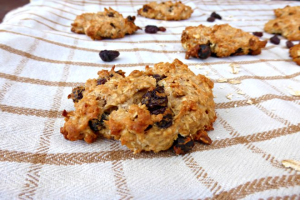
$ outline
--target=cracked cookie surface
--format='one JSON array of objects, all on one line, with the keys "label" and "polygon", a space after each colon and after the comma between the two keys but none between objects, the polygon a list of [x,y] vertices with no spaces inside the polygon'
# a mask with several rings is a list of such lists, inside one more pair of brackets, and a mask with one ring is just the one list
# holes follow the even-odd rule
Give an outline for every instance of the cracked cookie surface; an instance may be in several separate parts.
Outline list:
[{"label": "cracked cookie surface", "polygon": [[290,53],[290,57],[292,57],[294,62],[298,65],[300,65],[300,44],[297,44],[290,48],[289,53]]},{"label": "cracked cookie surface", "polygon": [[147,18],[162,20],[182,20],[190,18],[193,11],[191,7],[187,6],[179,1],[174,3],[170,1],[159,3],[155,2],[151,2],[142,6],[144,7],[138,10],[138,14]]},{"label": "cracked cookie surface", "polygon": [[258,37],[252,35],[239,29],[234,28],[227,24],[223,24],[221,25],[215,25],[212,27],[207,27],[203,25],[200,25],[196,27],[191,26],[186,28],[183,32],[181,36],[181,41],[183,48],[187,50],[186,53],[186,58],[187,60],[190,56],[198,58],[202,57],[200,50],[204,48],[200,45],[205,45],[209,46],[212,55],[219,57],[225,57],[235,55],[257,55],[261,53],[261,48],[264,48],[267,42],[268,41],[260,41]]},{"label": "cracked cookie surface", "polygon": [[140,71],[136,70],[132,72],[126,77],[122,71],[114,71],[114,67],[111,71],[103,70],[98,72],[99,77],[96,79],[89,79],[84,86],[80,86],[73,89],[73,93],[68,96],[74,100],[75,111],[64,111],[65,123],[61,130],[65,138],[72,141],[79,140],[84,140],[88,143],[92,143],[100,136],[121,141],[121,145],[125,145],[135,153],[143,151],[152,151],[156,153],[160,151],[169,149],[179,137],[189,137],[193,140],[208,144],[212,143],[206,132],[213,129],[213,123],[216,118],[215,109],[215,105],[212,92],[213,84],[209,79],[202,75],[196,75],[188,69],[188,66],[176,59],[171,63],[156,63],[153,68],[146,66],[145,71]]},{"label": "cracked cookie surface", "polygon": [[289,40],[300,40],[300,14],[297,14],[293,15],[289,15],[285,16],[270,20],[265,24],[264,29],[266,32],[274,34],[280,34]]},{"label": "cracked cookie surface", "polygon": [[300,6],[291,6],[287,5],[287,6],[283,8],[279,8],[274,10],[274,13],[276,17],[281,17],[293,15],[298,14],[299,16],[300,12]]},{"label": "cracked cookie surface", "polygon": [[72,25],[71,31],[77,33],[81,34],[85,34],[90,37],[94,40],[100,40],[105,38],[109,38],[113,39],[118,38],[122,38],[126,35],[132,34],[140,28],[134,24],[135,17],[128,16],[127,18],[123,18],[123,15],[112,9],[111,8],[107,9],[105,8],[104,12],[92,13],[85,13],[77,16]]}]

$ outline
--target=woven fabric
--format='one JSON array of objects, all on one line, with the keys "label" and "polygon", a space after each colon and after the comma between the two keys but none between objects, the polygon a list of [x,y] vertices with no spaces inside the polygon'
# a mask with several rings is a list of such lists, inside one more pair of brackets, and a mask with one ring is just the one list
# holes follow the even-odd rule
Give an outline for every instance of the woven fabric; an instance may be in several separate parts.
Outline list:
[{"label": "woven fabric", "polygon": [[[136,15],[139,8],[148,1],[140,0],[104,0],[100,1],[92,0],[32,0],[30,4],[8,13],[0,27],[0,180],[0,199],[260,199],[300,199],[300,173],[282,166],[281,161],[287,159],[300,160],[300,97],[292,96],[293,92],[300,90],[300,68],[289,57],[285,39],[280,36],[281,42],[278,46],[269,42],[260,55],[254,56],[235,56],[224,58],[210,58],[203,60],[192,58],[185,60],[185,52],[180,42],[181,34],[186,26],[209,25],[227,23],[248,32],[263,31],[264,24],[275,17],[272,9],[290,6],[300,5],[298,1],[219,1],[213,0],[181,1],[193,8],[194,12],[190,19],[182,21],[159,21],[137,16],[136,24],[144,29],[146,25],[164,26],[168,31],[155,34],[146,34],[143,30],[139,30],[134,34],[120,39],[95,41],[84,35],[75,34],[70,31],[70,25],[76,16],[84,12],[103,11],[105,7],[111,7],[124,15]],[[211,145],[196,144],[192,152],[182,156],[176,156],[170,151],[156,153],[142,153],[135,155],[117,141],[98,139],[95,143],[87,144],[82,141],[71,142],[64,139],[59,129],[65,123],[61,114],[64,109],[73,110],[73,102],[67,98],[71,88],[83,84],[88,78],[97,78],[97,71],[110,68],[114,65],[128,74],[135,69],[143,70],[146,65],[152,66],[159,62],[171,62],[176,58],[185,63],[197,74],[204,74],[215,82],[214,92],[217,117],[214,128],[209,134],[213,141]],[[109,63],[103,62],[99,57],[98,52],[105,49],[120,51],[120,57]],[[214,10],[224,18],[209,24],[206,20]],[[230,80],[239,80],[240,84],[219,83],[218,79],[225,79]],[[232,71],[231,63],[235,63],[237,74]],[[263,40],[271,38],[270,34],[264,33]]]}]

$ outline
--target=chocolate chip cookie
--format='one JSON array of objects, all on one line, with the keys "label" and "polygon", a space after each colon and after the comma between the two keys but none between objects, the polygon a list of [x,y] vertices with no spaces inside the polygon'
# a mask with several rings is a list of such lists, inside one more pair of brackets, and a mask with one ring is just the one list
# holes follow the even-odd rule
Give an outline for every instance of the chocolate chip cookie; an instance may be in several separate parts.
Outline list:
[{"label": "chocolate chip cookie", "polygon": [[171,1],[169,1],[160,3],[155,2],[151,2],[142,6],[144,7],[138,10],[138,14],[147,18],[162,20],[182,20],[190,18],[190,17],[193,12],[194,11],[190,8],[192,7],[187,6],[179,1],[174,3]]},{"label": "chocolate chip cookie", "polygon": [[288,5],[286,7],[282,8],[275,9],[274,12],[276,17],[280,17],[293,15],[297,14],[298,16],[300,13],[300,6],[294,6],[292,7]]},{"label": "chocolate chip cookie", "polygon": [[292,57],[294,62],[298,65],[300,65],[300,44],[297,44],[290,48],[289,53],[290,53],[290,57]]},{"label": "chocolate chip cookie", "polygon": [[185,153],[192,148],[194,141],[200,141],[209,145],[211,141],[206,132],[213,129],[213,123],[216,119],[215,106],[213,99],[212,89],[215,84],[203,75],[195,75],[188,67],[176,58],[172,63],[156,63],[153,68],[146,66],[145,71],[140,71],[136,70],[132,72],[126,77],[121,70],[115,71],[113,67],[111,71],[103,70],[98,72],[99,77],[96,79],[89,79],[84,85],[73,89],[73,92],[68,97],[74,101],[75,111],[64,111],[65,123],[61,130],[65,138],[72,141],[79,140],[84,140],[88,143],[94,142],[100,135],[110,139],[119,140],[121,144],[126,146],[135,153],[143,151],[152,151],[156,153],[160,151],[166,150],[173,146],[176,154],[180,154]]},{"label": "chocolate chip cookie", "polygon": [[271,20],[266,23],[264,29],[266,32],[276,34],[280,34],[289,40],[300,40],[300,14],[295,14],[293,15],[288,15],[284,16],[274,19]]},{"label": "chocolate chip cookie", "polygon": [[225,57],[235,55],[256,55],[261,53],[261,49],[265,47],[267,41],[260,41],[258,37],[252,35],[239,29],[234,28],[227,24],[220,25],[215,25],[212,27],[207,27],[203,25],[200,25],[196,27],[191,26],[186,28],[183,32],[181,36],[181,41],[182,45],[186,50],[186,58],[187,60],[190,56],[198,58],[204,59],[212,55],[219,57]]},{"label": "chocolate chip cookie", "polygon": [[94,40],[100,40],[104,38],[112,38],[110,39],[119,38],[123,38],[125,35],[132,34],[140,28],[134,24],[135,18],[134,16],[128,16],[127,18],[123,18],[122,14],[119,13],[111,8],[107,9],[105,8],[104,12],[92,13],[85,13],[80,15],[76,17],[75,21],[71,24],[72,26],[71,31],[77,33],[82,34],[86,34]]}]

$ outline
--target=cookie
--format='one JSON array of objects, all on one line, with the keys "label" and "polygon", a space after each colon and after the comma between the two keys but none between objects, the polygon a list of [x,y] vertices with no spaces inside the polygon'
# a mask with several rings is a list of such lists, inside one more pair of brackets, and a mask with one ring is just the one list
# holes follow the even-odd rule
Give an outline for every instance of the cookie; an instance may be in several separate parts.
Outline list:
[{"label": "cookie", "polygon": [[289,53],[290,53],[290,57],[292,57],[294,62],[298,65],[300,65],[300,43],[296,45],[294,45],[294,46],[290,48]]},{"label": "cookie", "polygon": [[275,9],[274,12],[276,17],[282,17],[284,16],[297,15],[295,14],[299,15],[300,13],[300,6],[294,6],[292,7],[288,5],[287,6],[283,8]]},{"label": "cookie", "polygon": [[105,8],[104,12],[92,13],[85,13],[80,15],[76,17],[75,21],[71,24],[72,26],[71,31],[77,33],[82,34],[86,34],[94,40],[100,40],[105,38],[109,38],[113,39],[118,38],[122,38],[126,35],[132,34],[140,28],[134,24],[135,17],[129,16],[127,18],[123,18],[122,14],[119,13],[111,8],[107,9]]},{"label": "cookie", "polygon": [[261,53],[261,48],[264,48],[267,42],[268,41],[260,41],[258,37],[252,35],[239,29],[234,28],[227,24],[220,25],[215,25],[212,27],[207,27],[203,25],[200,25],[196,27],[191,26],[186,28],[182,33],[181,37],[181,41],[183,48],[187,50],[186,53],[186,58],[187,60],[190,56],[198,58],[205,58],[210,56],[209,52],[213,55],[219,57],[225,57],[235,55],[256,55]]},{"label": "cookie", "polygon": [[[145,71],[141,71],[135,70],[126,77],[121,70],[115,71],[113,67],[111,71],[103,70],[98,72],[99,77],[96,79],[89,79],[84,85],[73,89],[73,93],[68,96],[74,101],[75,111],[64,111],[65,123],[61,130],[65,138],[72,141],[79,140],[84,140],[88,143],[92,143],[100,136],[107,138],[121,141],[121,144],[126,146],[135,153],[143,151],[152,151],[156,153],[170,148],[176,142],[175,152],[178,154],[192,147],[194,141],[200,141],[210,145],[211,141],[206,132],[213,129],[213,123],[216,119],[215,106],[213,99],[212,89],[214,85],[212,81],[202,75],[195,75],[188,67],[176,58],[172,63],[156,63],[153,68],[146,66]],[[189,145],[184,148],[184,144]],[[181,138],[189,138],[184,140]]]},{"label": "cookie", "polygon": [[147,18],[162,20],[182,20],[190,18],[190,17],[193,12],[194,11],[190,8],[192,7],[187,6],[179,1],[174,3],[170,1],[159,3],[155,2],[151,2],[145,5],[142,6],[144,7],[138,10],[138,14]]},{"label": "cookie", "polygon": [[289,40],[300,40],[300,14],[296,14],[294,15],[286,16],[273,19],[267,22],[264,27],[264,30],[269,33],[276,34],[280,34]]}]

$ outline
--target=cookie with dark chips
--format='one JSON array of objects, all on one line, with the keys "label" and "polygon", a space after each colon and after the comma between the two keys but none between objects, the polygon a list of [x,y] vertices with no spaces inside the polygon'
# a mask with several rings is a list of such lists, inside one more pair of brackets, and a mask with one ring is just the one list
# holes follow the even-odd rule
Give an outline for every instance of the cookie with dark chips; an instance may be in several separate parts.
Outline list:
[{"label": "cookie with dark chips", "polygon": [[287,6],[283,8],[279,8],[274,10],[274,13],[276,17],[281,17],[293,15],[299,15],[300,13],[300,6],[291,6],[287,5]]},{"label": "cookie with dark chips", "polygon": [[290,48],[289,53],[290,53],[290,57],[292,57],[294,62],[298,65],[300,65],[300,44],[297,44]]},{"label": "cookie with dark chips", "polygon": [[182,20],[190,18],[193,11],[190,7],[184,4],[179,1],[174,3],[171,1],[169,1],[160,3],[155,2],[151,2],[142,6],[144,7],[138,10],[138,14],[147,18],[162,20]]},{"label": "cookie with dark chips", "polygon": [[[132,72],[126,77],[122,71],[114,71],[113,67],[111,71],[103,70],[98,72],[99,77],[96,79],[89,79],[82,87],[75,89],[69,97],[74,100],[75,111],[64,111],[65,123],[61,130],[65,138],[72,141],[79,140],[84,140],[88,143],[92,143],[100,136],[121,141],[121,144],[126,146],[135,153],[143,151],[152,151],[156,153],[171,148],[174,142],[182,151],[177,150],[176,154],[185,153],[192,148],[192,141],[200,141],[206,144],[212,143],[206,132],[213,129],[213,123],[216,119],[215,106],[212,91],[214,83],[203,75],[195,75],[188,67],[176,58],[172,63],[156,63],[153,68],[146,66],[145,71],[140,71],[136,70]],[[179,135],[183,138],[189,137],[188,142],[178,142]]]},{"label": "cookie with dark chips", "polygon": [[260,41],[259,38],[249,33],[243,31],[239,29],[234,28],[227,24],[223,24],[221,25],[215,25],[212,27],[207,27],[203,25],[200,25],[196,27],[191,26],[186,28],[183,32],[181,36],[181,41],[182,45],[186,51],[186,58],[187,60],[190,56],[198,58],[206,58],[212,55],[219,57],[225,57],[235,55],[257,55],[261,53],[261,49],[265,47],[267,41]]},{"label": "cookie with dark chips", "polygon": [[289,15],[281,17],[274,19],[271,20],[266,23],[264,29],[266,32],[274,34],[280,34],[289,40],[300,40],[300,14],[296,14],[294,15]]},{"label": "cookie with dark chips", "polygon": [[94,40],[100,40],[105,38],[109,38],[113,39],[118,38],[122,38],[126,35],[132,34],[140,28],[134,24],[135,17],[129,16],[127,18],[123,18],[123,15],[112,9],[111,8],[107,9],[105,8],[104,12],[92,13],[85,13],[77,16],[72,25],[71,31],[77,33],[82,34],[86,34]]}]

